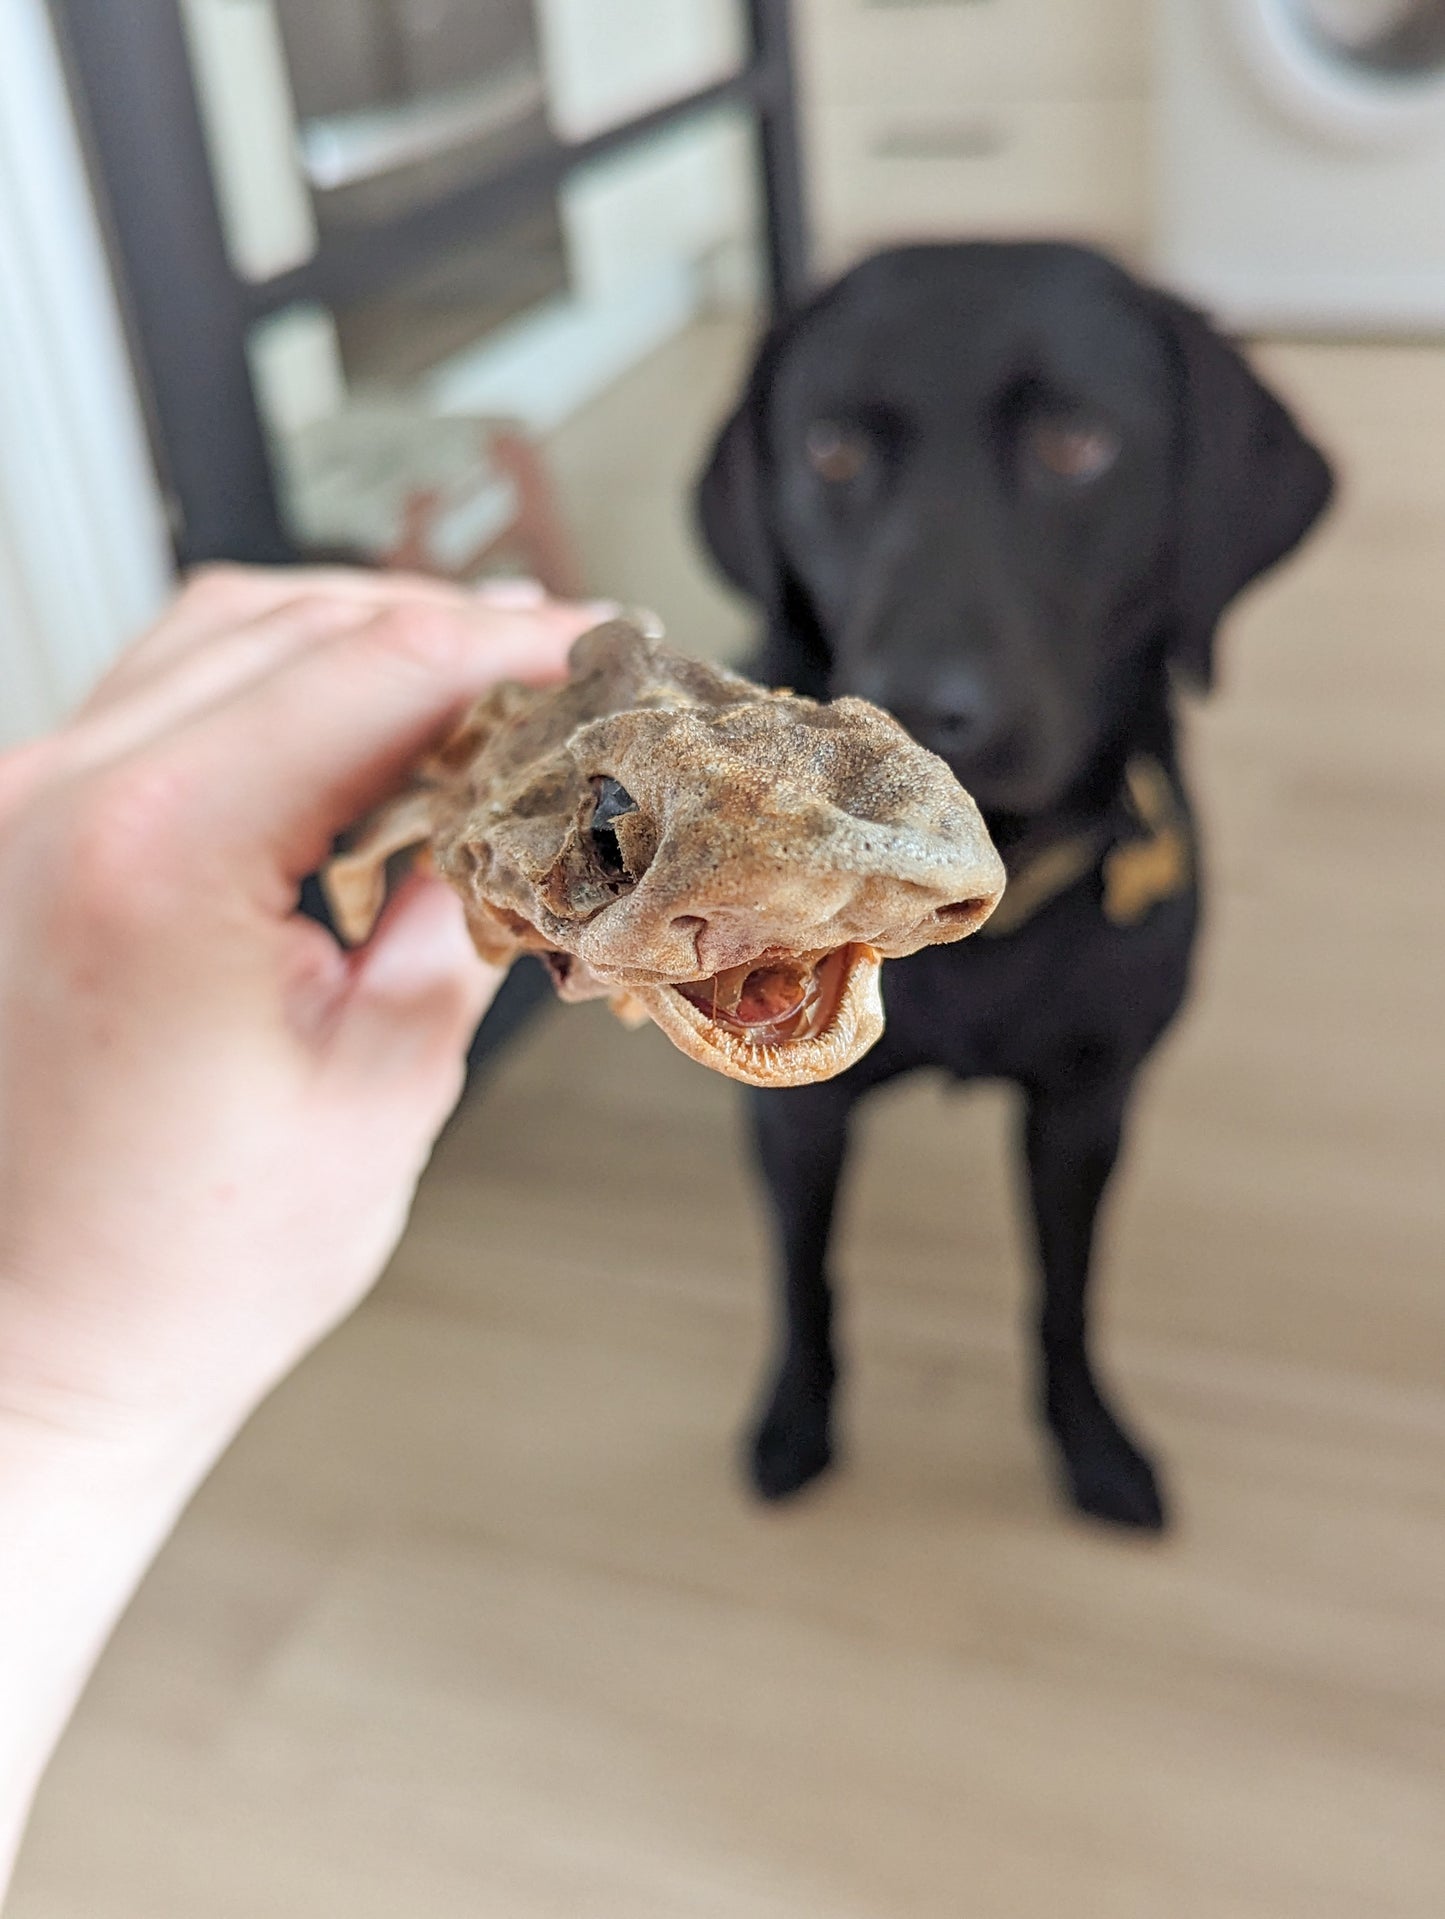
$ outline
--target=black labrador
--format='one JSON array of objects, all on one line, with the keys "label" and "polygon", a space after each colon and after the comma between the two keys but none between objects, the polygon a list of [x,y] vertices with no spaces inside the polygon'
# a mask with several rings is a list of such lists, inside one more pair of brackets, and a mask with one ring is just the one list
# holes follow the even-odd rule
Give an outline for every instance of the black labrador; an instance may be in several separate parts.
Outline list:
[{"label": "black labrador", "polygon": [[780,1237],[780,1350],[749,1453],[753,1483],[769,1499],[795,1493],[830,1464],[836,1364],[827,1255],[852,1106],[872,1089],[918,1067],[1015,1083],[1023,1094],[1022,1140],[1040,1269],[1038,1398],[1075,1506],[1106,1521],[1159,1530],[1166,1516],[1157,1473],[1101,1390],[1089,1355],[1088,1284],[1096,1214],[1116,1160],[1135,1076],[1184,999],[1199,911],[1193,819],[1176,751],[1175,685],[1210,685],[1215,625],[1235,595],[1300,541],[1331,497],[1331,469],[1277,400],[1198,313],[1087,249],[1049,242],[911,246],[872,257],[768,334],[699,485],[700,528],[722,572],[762,606],[767,626],[759,677],[819,696],[858,693],[887,707],[949,763],[980,804],[1010,872],[995,924],[960,945],[933,948],[885,968],[886,1035],[862,1062],[830,1084],[752,1095],[756,1148]]}]

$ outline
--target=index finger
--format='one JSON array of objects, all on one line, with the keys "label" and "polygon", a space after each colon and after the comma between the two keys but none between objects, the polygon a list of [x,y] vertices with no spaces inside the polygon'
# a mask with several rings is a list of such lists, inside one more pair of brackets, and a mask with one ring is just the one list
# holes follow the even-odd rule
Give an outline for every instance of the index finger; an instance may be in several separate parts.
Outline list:
[{"label": "index finger", "polygon": [[398,786],[408,768],[470,701],[503,679],[539,683],[562,676],[572,642],[596,622],[591,610],[552,603],[543,608],[506,610],[473,603],[450,607],[413,604],[384,609],[365,623],[293,656],[180,729],[166,748],[167,763],[187,797],[187,832],[239,856],[248,867],[289,886],[320,864],[337,833]]},{"label": "index finger", "polygon": [[422,575],[333,567],[258,567],[224,563],[204,566],[191,574],[161,617],[123,650],[86,697],[81,713],[95,712],[154,676],[196,647],[300,602],[328,602],[363,613],[403,602],[436,605],[465,604],[466,589]]}]

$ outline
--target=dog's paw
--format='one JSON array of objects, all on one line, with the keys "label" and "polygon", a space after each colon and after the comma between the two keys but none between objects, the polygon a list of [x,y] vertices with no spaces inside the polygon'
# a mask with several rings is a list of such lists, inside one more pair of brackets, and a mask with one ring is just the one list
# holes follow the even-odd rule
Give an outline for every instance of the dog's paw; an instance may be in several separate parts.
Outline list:
[{"label": "dog's paw", "polygon": [[1138,1531],[1160,1533],[1169,1525],[1168,1509],[1157,1470],[1105,1403],[1092,1378],[1086,1372],[1054,1379],[1046,1396],[1045,1418],[1058,1452],[1066,1495],[1080,1512],[1091,1518]]},{"label": "dog's paw", "polygon": [[763,1418],[751,1436],[745,1453],[748,1478],[758,1495],[769,1502],[793,1497],[832,1465],[831,1410],[826,1397],[780,1385]]},{"label": "dog's paw", "polygon": [[1168,1510],[1154,1465],[1118,1431],[1110,1443],[1093,1445],[1062,1456],[1068,1495],[1076,1509],[1093,1519],[1143,1532],[1162,1533],[1169,1524]]}]

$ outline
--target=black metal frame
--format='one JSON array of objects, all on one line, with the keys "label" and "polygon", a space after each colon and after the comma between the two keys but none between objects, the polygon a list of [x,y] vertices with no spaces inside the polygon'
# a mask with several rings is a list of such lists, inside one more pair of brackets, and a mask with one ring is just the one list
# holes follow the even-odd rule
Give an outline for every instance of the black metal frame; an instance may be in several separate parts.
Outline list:
[{"label": "black metal frame", "polygon": [[258,285],[238,279],[227,256],[178,0],[52,0],[79,117],[88,142],[97,199],[108,227],[139,374],[147,396],[156,462],[172,508],[173,538],[182,565],[217,557],[270,563],[296,557],[281,518],[246,353],[247,331],[257,319],[301,300],[339,304],[382,289],[459,241],[479,238],[552,193],[571,170],[724,103],[746,105],[755,117],[763,194],[769,286],[775,308],[787,309],[807,290],[808,254],[788,0],[745,0],[751,55],[739,74],[581,143],[555,143],[487,179],[351,235],[325,236],[311,261]]}]

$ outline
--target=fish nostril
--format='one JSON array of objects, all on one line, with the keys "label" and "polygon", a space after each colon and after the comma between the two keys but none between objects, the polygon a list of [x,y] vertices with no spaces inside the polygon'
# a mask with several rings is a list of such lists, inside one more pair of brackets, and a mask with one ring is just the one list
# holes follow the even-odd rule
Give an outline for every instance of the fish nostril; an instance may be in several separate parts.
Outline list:
[{"label": "fish nostril", "polygon": [[709,923],[706,917],[694,914],[682,914],[673,917],[669,923],[669,932],[675,934],[691,946],[694,963],[701,964],[699,942],[706,931]]}]

